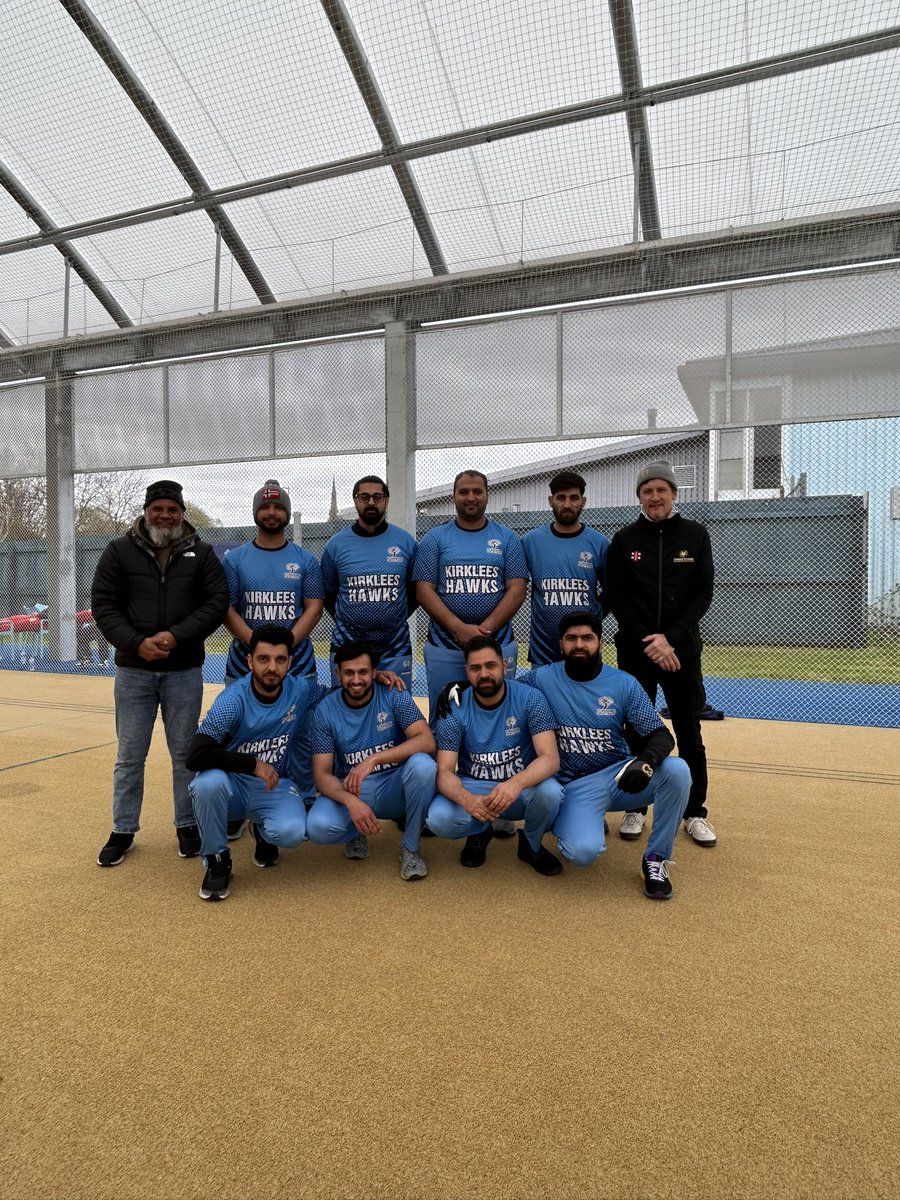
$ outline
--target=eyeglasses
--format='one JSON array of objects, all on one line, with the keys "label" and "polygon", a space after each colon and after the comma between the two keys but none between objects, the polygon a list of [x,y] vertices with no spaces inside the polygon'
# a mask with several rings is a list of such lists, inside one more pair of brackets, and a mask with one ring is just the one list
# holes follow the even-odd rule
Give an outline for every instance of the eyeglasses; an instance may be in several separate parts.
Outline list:
[{"label": "eyeglasses", "polygon": [[360,492],[355,495],[354,499],[366,504],[372,503],[379,504],[387,499],[385,493],[379,492],[374,493]]}]

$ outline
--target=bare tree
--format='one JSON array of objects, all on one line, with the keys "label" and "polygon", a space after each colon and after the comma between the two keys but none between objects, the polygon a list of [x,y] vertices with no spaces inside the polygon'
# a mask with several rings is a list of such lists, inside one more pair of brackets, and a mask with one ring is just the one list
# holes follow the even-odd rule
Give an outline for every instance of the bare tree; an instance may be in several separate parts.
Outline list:
[{"label": "bare tree", "polygon": [[46,530],[46,485],[44,477],[0,479],[0,541],[20,541],[44,538]]},{"label": "bare tree", "polygon": [[[82,473],[75,477],[75,528],[77,533],[100,535],[123,532],[140,513],[146,483],[139,471]],[[42,477],[0,479],[0,540],[9,541],[43,539],[46,535],[47,501],[46,478]]]},{"label": "bare tree", "polygon": [[127,529],[140,514],[146,482],[140,473],[133,471],[101,472],[78,475],[75,482],[75,525],[77,533],[97,535],[120,533]]}]

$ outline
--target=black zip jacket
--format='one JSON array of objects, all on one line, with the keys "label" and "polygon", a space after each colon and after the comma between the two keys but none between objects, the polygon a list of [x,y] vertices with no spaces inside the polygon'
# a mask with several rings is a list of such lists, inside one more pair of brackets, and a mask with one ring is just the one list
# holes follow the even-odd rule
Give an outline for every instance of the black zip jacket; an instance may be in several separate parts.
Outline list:
[{"label": "black zip jacket", "polygon": [[[186,535],[172,547],[164,574],[161,570],[153,546],[143,537],[140,520],[123,536],[111,541],[102,554],[92,583],[91,604],[94,621],[115,650],[115,664],[156,672],[178,670],[201,666],[205,658],[204,639],[222,623],[230,602],[225,574],[212,546],[202,541],[191,526],[185,525]],[[166,630],[173,634],[177,643],[167,658],[149,662],[138,655],[138,648],[144,638]]]},{"label": "black zip jacket", "polygon": [[642,640],[647,635],[663,632],[681,660],[699,656],[702,646],[698,623],[709,608],[713,598],[714,568],[710,540],[705,526],[673,513],[666,521],[654,522],[643,516],[615,534],[608,550],[606,565],[606,595],[608,603],[618,622],[617,645],[634,651],[643,649]]}]

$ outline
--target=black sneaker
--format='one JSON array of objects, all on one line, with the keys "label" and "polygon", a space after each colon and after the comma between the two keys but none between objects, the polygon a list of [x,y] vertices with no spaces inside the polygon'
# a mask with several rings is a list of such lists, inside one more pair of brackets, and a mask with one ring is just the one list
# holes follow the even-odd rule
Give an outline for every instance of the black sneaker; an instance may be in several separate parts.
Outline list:
[{"label": "black sneaker", "polygon": [[489,826],[484,832],[467,837],[465,844],[460,854],[460,863],[464,866],[473,868],[482,866],[485,862],[487,847],[494,836],[494,830]]},{"label": "black sneaker", "polygon": [[229,894],[229,888],[232,871],[232,862],[230,852],[226,849],[223,853],[208,856],[207,867],[199,893],[200,897],[205,900],[214,901],[224,900]]},{"label": "black sneaker", "polygon": [[277,846],[266,841],[262,836],[258,825],[254,822],[250,822],[251,833],[256,843],[253,856],[254,864],[262,868],[276,866],[279,860],[279,850]]},{"label": "black sneaker", "polygon": [[534,870],[543,875],[548,876],[556,875],[562,872],[563,866],[559,859],[542,845],[539,847],[538,851],[534,851],[528,841],[524,830],[519,830],[517,857],[532,866]]},{"label": "black sneaker", "polygon": [[197,825],[188,825],[175,828],[179,847],[179,856],[183,858],[191,858],[199,855],[201,846],[201,835]]},{"label": "black sneaker", "polygon": [[246,823],[245,818],[236,820],[228,821],[226,826],[227,840],[232,841],[239,839],[242,835]]},{"label": "black sneaker", "polygon": [[669,900],[672,896],[672,885],[668,876],[667,861],[660,855],[653,853],[644,856],[642,862],[642,872],[644,880],[644,894],[651,899],[662,900]]},{"label": "black sneaker", "polygon": [[112,832],[108,840],[99,853],[97,860],[97,864],[102,867],[112,867],[121,863],[127,852],[133,847],[134,835],[130,833],[122,833]]}]

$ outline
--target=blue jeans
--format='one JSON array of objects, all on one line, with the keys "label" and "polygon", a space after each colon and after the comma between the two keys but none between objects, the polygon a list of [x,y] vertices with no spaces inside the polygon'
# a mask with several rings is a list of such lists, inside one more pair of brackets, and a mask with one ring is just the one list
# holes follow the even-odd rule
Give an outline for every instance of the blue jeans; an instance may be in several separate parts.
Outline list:
[{"label": "blue jeans", "polygon": [[[429,707],[429,722],[433,727],[435,723],[434,715],[437,700],[444,687],[449,683],[466,680],[465,659],[463,650],[433,645],[427,641],[422,652],[426,671]],[[514,678],[517,672],[518,652],[518,642],[512,640],[502,646],[507,678]]]},{"label": "blue jeans", "polygon": [[223,853],[227,846],[226,824],[232,820],[248,819],[257,824],[265,841],[281,847],[292,848],[304,840],[306,833],[306,809],[292,780],[281,778],[274,789],[266,791],[264,782],[256,776],[211,769],[197,774],[191,784],[194,808],[201,833],[201,855],[205,858],[210,855]]},{"label": "blue jeans", "polygon": [[[402,844],[406,850],[418,851],[427,807],[434,794],[436,766],[434,759],[423,753],[414,753],[409,759],[388,771],[371,773],[363,782],[359,798],[369,805],[376,817],[393,820],[405,817],[406,826]],[[347,843],[358,835],[347,808],[342,804],[320,794],[309,811],[307,818],[307,831],[310,841],[319,844]]]},{"label": "blue jeans", "polygon": [[149,751],[157,712],[161,711],[168,748],[172,763],[174,806],[174,824],[179,827],[193,825],[195,821],[189,789],[192,773],[184,766],[188,745],[197,731],[203,696],[202,670],[198,667],[175,671],[161,672],[119,666],[116,670],[114,689],[118,749],[113,778],[113,831],[134,834],[139,830],[144,788],[145,761]]},{"label": "blue jeans", "polygon": [[626,760],[567,783],[564,788],[564,798],[553,831],[557,837],[559,852],[577,866],[589,866],[605,851],[604,818],[607,811],[634,810],[637,805],[653,804],[654,811],[652,827],[645,854],[658,853],[665,859],[671,858],[678,825],[686,808],[691,782],[688,765],[680,758],[668,757],[660,764],[646,788],[638,794],[623,793],[615,782],[615,776]]},{"label": "blue jeans", "polygon": [[[543,834],[554,824],[564,791],[554,776],[534,786],[524,788],[517,799],[502,814],[503,820],[524,820],[524,830],[528,843],[536,853],[540,847]],[[453,839],[472,836],[487,831],[491,823],[475,819],[460,805],[438,792],[428,810],[427,825],[437,836]],[[466,790],[478,795],[487,795],[497,786],[495,782],[461,777],[461,781]]]}]

